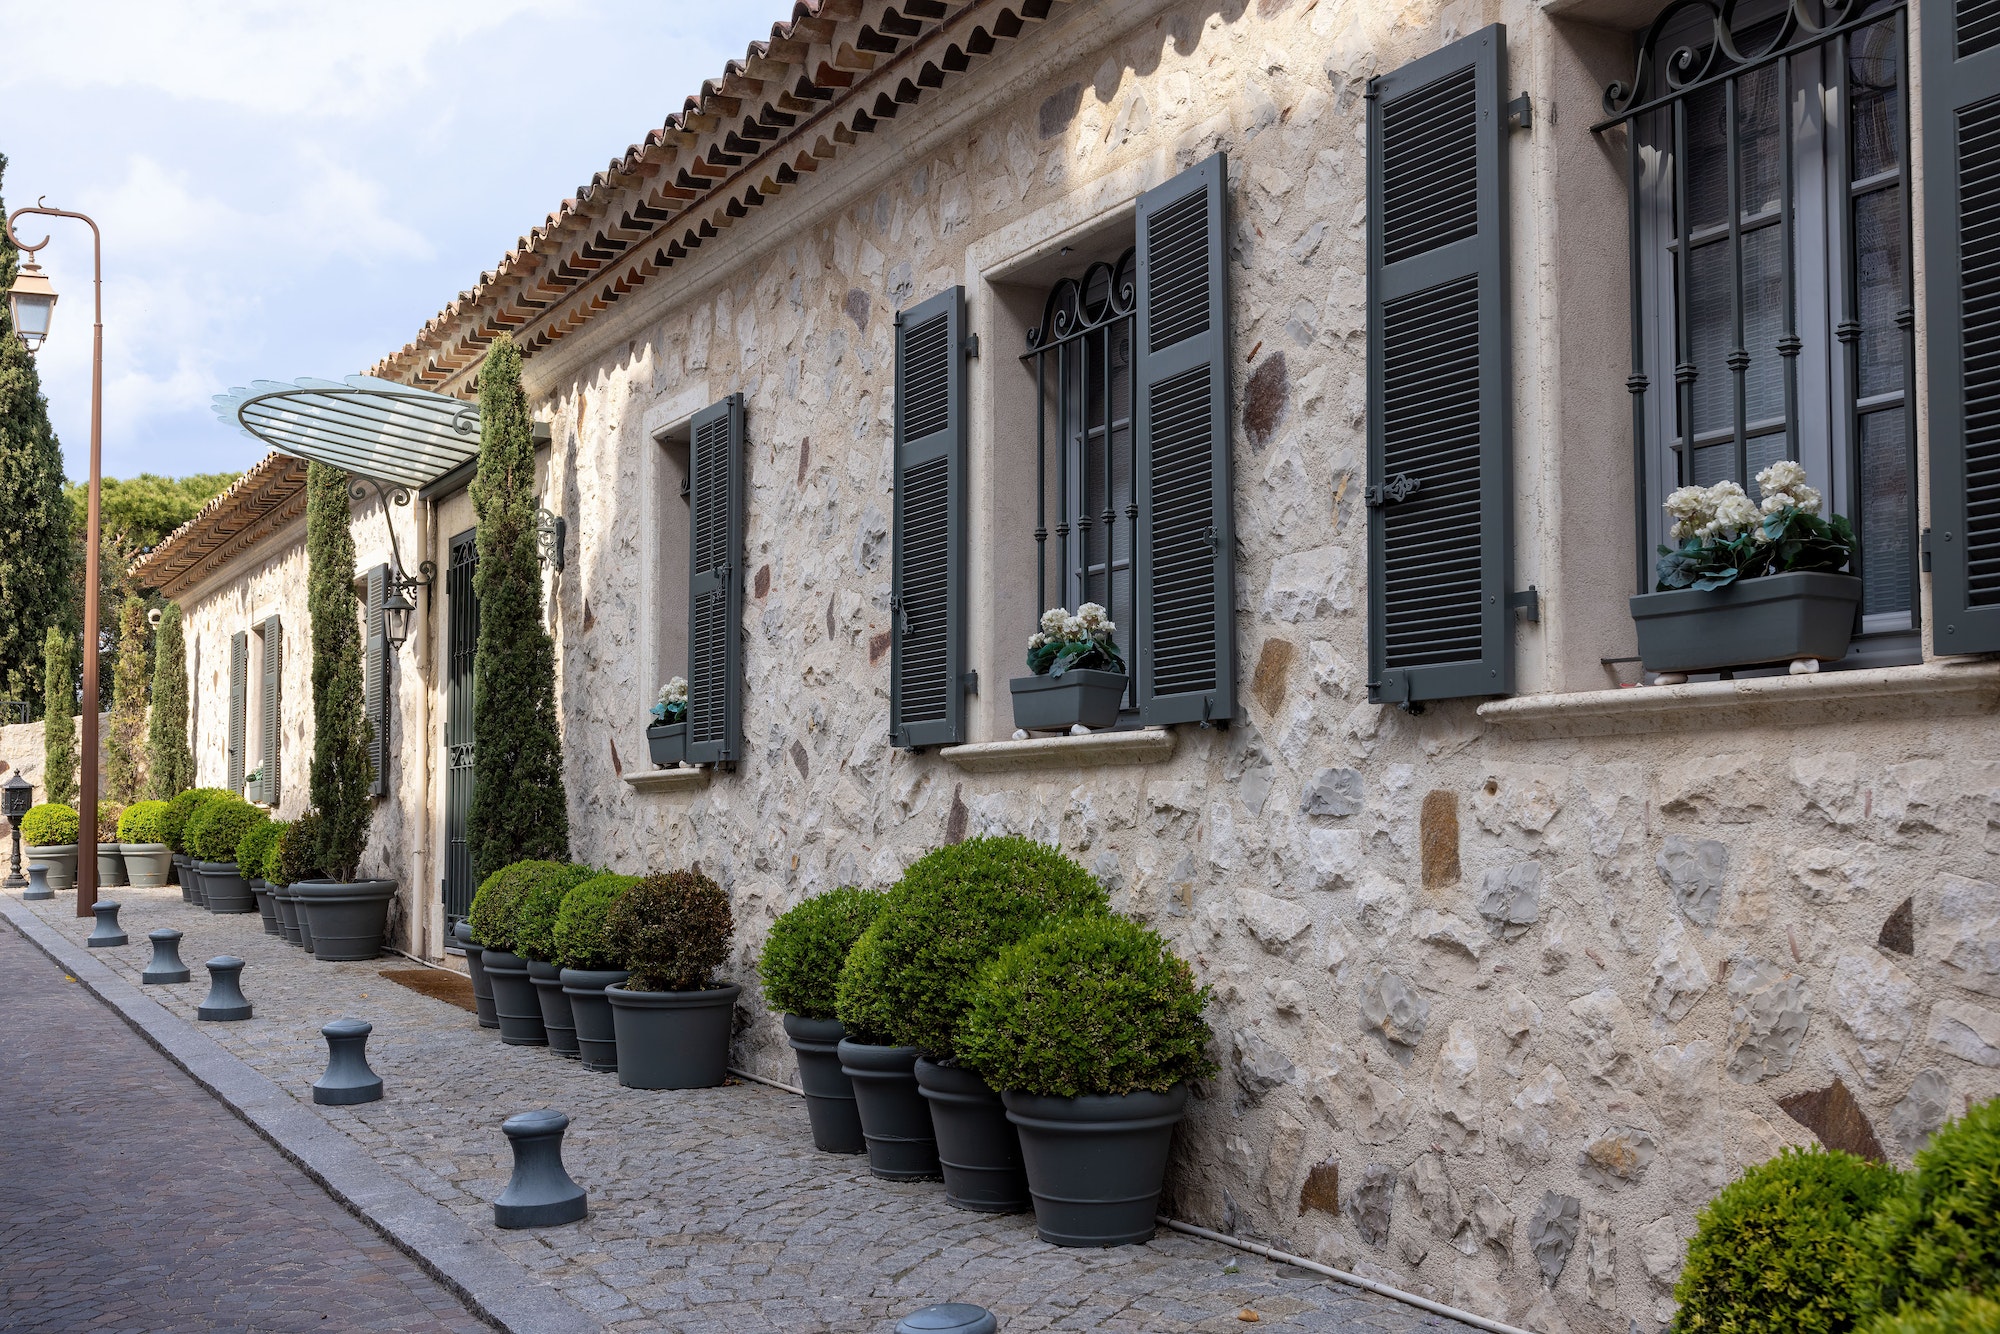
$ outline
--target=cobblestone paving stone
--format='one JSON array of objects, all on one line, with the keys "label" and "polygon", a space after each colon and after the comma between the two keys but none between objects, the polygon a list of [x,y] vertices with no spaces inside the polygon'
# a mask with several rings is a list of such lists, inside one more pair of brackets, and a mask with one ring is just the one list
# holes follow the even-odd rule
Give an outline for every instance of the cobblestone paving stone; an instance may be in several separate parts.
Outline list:
[{"label": "cobblestone paving stone", "polygon": [[6,1127],[0,1170],[0,1327],[10,1331],[142,1330],[147,1331],[486,1331],[459,1301],[326,1193],[10,928],[0,928],[0,1124]]},{"label": "cobblestone paving stone", "polygon": [[[506,1047],[471,1014],[381,978],[379,969],[402,961],[329,965],[262,933],[257,915],[218,916],[182,903],[177,890],[115,890],[131,946],[94,953],[134,986],[148,956],[147,930],[178,927],[193,981],[145,993],[190,1022],[207,986],[202,961],[227,952],[246,959],[241,985],[256,1011],[248,1022],[200,1025],[219,1044],[310,1106],[309,1084],[326,1066],[321,1024],[346,1015],[374,1023],[367,1058],[386,1083],[385,1100],[352,1108],[312,1108],[399,1176],[447,1208],[515,1261],[615,1330],[702,1334],[769,1330],[800,1334],[887,1330],[897,1317],[934,1301],[972,1301],[995,1311],[1006,1334],[1058,1331],[1170,1332],[1244,1330],[1238,1312],[1254,1308],[1263,1326],[1344,1334],[1386,1334],[1471,1327],[1212,1243],[1163,1231],[1151,1245],[1096,1251],[1057,1249],[1036,1239],[1030,1216],[975,1215],[948,1207],[937,1184],[883,1182],[868,1176],[864,1159],[814,1152],[801,1098],[751,1082],[692,1092],[635,1092],[543,1049]],[[510,1161],[498,1124],[512,1112],[551,1106],[571,1116],[564,1161],[590,1195],[590,1217],[570,1226],[514,1233],[493,1227],[490,1203],[505,1184]],[[78,943],[91,928],[66,898],[27,906]]]}]

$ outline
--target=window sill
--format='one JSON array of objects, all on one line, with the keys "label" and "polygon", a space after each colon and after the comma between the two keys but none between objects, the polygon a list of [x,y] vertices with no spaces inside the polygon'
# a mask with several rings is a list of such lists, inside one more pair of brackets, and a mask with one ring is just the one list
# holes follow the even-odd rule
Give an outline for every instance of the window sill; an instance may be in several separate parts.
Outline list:
[{"label": "window sill", "polygon": [[622,780],[639,792],[658,792],[700,788],[708,785],[713,772],[712,766],[686,768],[681,767],[625,773]]},{"label": "window sill", "polygon": [[1167,728],[1143,728],[1131,730],[1099,732],[1080,736],[1056,736],[950,746],[939,750],[939,757],[971,772],[997,772],[1106,766],[1163,762],[1173,755],[1177,742],[1175,731]]},{"label": "window sill", "polygon": [[1707,730],[1790,722],[1828,722],[1991,713],[2000,710],[2000,659],[1958,658],[1910,666],[1686,684],[1525,696],[1488,702],[1477,709],[1486,722],[1522,734],[1561,737]]}]

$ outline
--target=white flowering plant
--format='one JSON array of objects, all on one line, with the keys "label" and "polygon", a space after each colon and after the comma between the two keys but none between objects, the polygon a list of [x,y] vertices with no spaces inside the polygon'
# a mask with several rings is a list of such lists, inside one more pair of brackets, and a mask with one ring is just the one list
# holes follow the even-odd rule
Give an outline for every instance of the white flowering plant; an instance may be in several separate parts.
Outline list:
[{"label": "white flowering plant", "polygon": [[1030,638],[1026,661],[1033,674],[1060,677],[1073,667],[1122,673],[1127,671],[1115,639],[1116,623],[1110,619],[1104,606],[1087,601],[1073,614],[1060,606],[1044,611],[1037,631]]},{"label": "white flowering plant", "polygon": [[648,713],[654,725],[683,723],[687,717],[688,683],[683,677],[676,676],[661,686],[658,695]]},{"label": "white flowering plant", "polygon": [[1712,590],[1746,578],[1789,572],[1838,572],[1850,565],[1855,540],[1849,521],[1838,515],[1821,518],[1822,495],[1807,483],[1804,467],[1787,459],[1758,472],[1756,479],[1760,502],[1751,498],[1738,483],[1729,480],[1708,487],[1688,486],[1674,491],[1664,503],[1678,547],[1660,546],[1656,572],[1658,592],[1682,589]]}]

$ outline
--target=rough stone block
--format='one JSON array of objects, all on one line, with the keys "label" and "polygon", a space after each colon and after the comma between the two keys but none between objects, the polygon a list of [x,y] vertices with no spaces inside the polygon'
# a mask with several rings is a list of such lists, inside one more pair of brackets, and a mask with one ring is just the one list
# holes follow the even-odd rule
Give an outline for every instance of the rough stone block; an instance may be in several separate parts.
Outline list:
[{"label": "rough stone block", "polygon": [[1485,873],[1477,909],[1494,937],[1504,940],[1514,940],[1525,934],[1539,918],[1542,880],[1542,869],[1538,861],[1525,860],[1503,868],[1494,868]]},{"label": "rough stone block", "polygon": [[1616,1309],[1615,1233],[1611,1219],[1606,1215],[1593,1211],[1586,1211],[1583,1218],[1583,1231],[1586,1247],[1586,1290],[1592,1304],[1607,1309]]},{"label": "rough stone block", "polygon": [[1435,892],[1457,884],[1461,877],[1459,819],[1456,793],[1440,789],[1426,793],[1420,805],[1419,824],[1420,855],[1423,887],[1426,891]]},{"label": "rough stone block", "polygon": [[1602,1186],[1634,1183],[1641,1178],[1656,1156],[1656,1142],[1650,1134],[1637,1128],[1619,1126],[1593,1140],[1579,1152],[1578,1166],[1585,1179]]},{"label": "rough stone block", "polygon": [[1941,965],[1943,974],[1963,989],[2000,997],[2000,885],[1947,874],[1926,928],[1926,955]]},{"label": "rough stone block", "polygon": [[1477,961],[1486,942],[1469,924],[1456,917],[1448,916],[1433,909],[1425,908],[1417,914],[1412,924],[1412,932],[1420,941],[1461,951],[1471,959]]},{"label": "rough stone block", "polygon": [[1472,1024],[1459,1019],[1451,1024],[1441,1048],[1432,1088],[1433,1105],[1446,1132],[1459,1139],[1479,1136],[1483,1124],[1482,1097],[1479,1057]]},{"label": "rough stone block", "polygon": [[1393,1167],[1385,1164],[1369,1164],[1364,1170],[1361,1181],[1350,1194],[1346,1207],[1347,1213],[1365,1243],[1378,1247],[1384,1245],[1390,1235],[1394,1196],[1397,1174]]},{"label": "rough stone block", "polygon": [[1434,1149],[1419,1156],[1404,1173],[1404,1181],[1417,1204],[1419,1212],[1436,1235],[1449,1238],[1454,1234],[1462,1217],[1456,1193],[1447,1173],[1443,1154]]},{"label": "rough stone block", "polygon": [[1683,1264],[1684,1245],[1675,1217],[1667,1216],[1657,1219],[1640,1229],[1638,1250],[1642,1266],[1654,1288],[1663,1291],[1671,1291]]},{"label": "rough stone block", "polygon": [[1652,963],[1653,980],[1647,998],[1656,1015],[1676,1023],[1691,1011],[1711,986],[1711,977],[1695,943],[1679,920],[1671,920],[1662,935],[1660,948]]},{"label": "rough stone block", "polygon": [[1904,1155],[1913,1156],[1948,1119],[1954,1096],[1951,1084],[1941,1070],[1931,1066],[1918,1074],[1905,1094],[1890,1111],[1888,1126],[1891,1140]]},{"label": "rough stone block", "polygon": [[1858,1043],[1866,1083],[1873,1085],[1897,1062],[1916,1026],[1917,986],[1904,970],[1878,952],[1858,949],[1842,955],[1835,964],[1831,986],[1832,1014]]},{"label": "rough stone block", "polygon": [[1527,1240],[1543,1276],[1544,1285],[1552,1289],[1560,1277],[1579,1234],[1581,1204],[1579,1198],[1550,1191],[1545,1192],[1527,1227]]},{"label": "rough stone block", "polygon": [[1276,717],[1282,707],[1287,689],[1288,672],[1297,655],[1296,645],[1288,640],[1274,637],[1265,641],[1260,651],[1251,682],[1251,693],[1268,717]]},{"label": "rough stone block", "polygon": [[1239,913],[1246,928],[1268,954],[1295,958],[1312,926],[1312,915],[1301,905],[1253,890],[1243,889],[1238,892]]},{"label": "rough stone block", "polygon": [[1359,772],[1351,768],[1329,768],[1321,768],[1306,784],[1302,793],[1299,811],[1308,815],[1340,818],[1355,815],[1365,808],[1365,792],[1363,778]]},{"label": "rough stone block", "polygon": [[1407,1046],[1414,1046],[1426,1028],[1430,1007],[1429,1001],[1400,976],[1378,966],[1371,966],[1362,976],[1359,1003],[1363,1026],[1378,1031],[1390,1041]]},{"label": "rough stone block", "polygon": [[1967,1004],[1946,1000],[1937,1002],[1932,1011],[1929,1038],[1934,1045],[1947,1053],[1985,1067],[2000,1067],[2000,1013]]},{"label": "rough stone block", "polygon": [[1733,958],[1728,987],[1734,1005],[1731,1024],[1732,1051],[1727,1066],[1730,1077],[1740,1083],[1752,1083],[1788,1071],[1808,1028],[1810,1008],[1804,980],[1773,962],[1748,956]]},{"label": "rough stone block", "polygon": [[1236,1032],[1234,1039],[1234,1051],[1237,1083],[1252,1101],[1260,1099],[1273,1089],[1293,1081],[1296,1075],[1295,1066],[1282,1050],[1253,1030],[1243,1029]]},{"label": "rough stone block", "polygon": [[1828,1087],[1789,1095],[1778,1100],[1781,1108],[1793,1119],[1810,1130],[1828,1148],[1847,1152],[1874,1161],[1885,1161],[1886,1157],[1872,1125],[1842,1080],[1835,1078]]},{"label": "rough stone block", "polygon": [[1692,921],[1701,926],[1714,926],[1721,903],[1727,877],[1728,853],[1723,844],[1713,840],[1691,842],[1675,834],[1666,838],[1656,858],[1656,868],[1673,895],[1676,907]]},{"label": "rough stone block", "polygon": [[1310,1167],[1300,1194],[1298,1208],[1301,1214],[1310,1210],[1336,1216],[1340,1210],[1339,1187],[1339,1164],[1337,1158],[1329,1158]]}]

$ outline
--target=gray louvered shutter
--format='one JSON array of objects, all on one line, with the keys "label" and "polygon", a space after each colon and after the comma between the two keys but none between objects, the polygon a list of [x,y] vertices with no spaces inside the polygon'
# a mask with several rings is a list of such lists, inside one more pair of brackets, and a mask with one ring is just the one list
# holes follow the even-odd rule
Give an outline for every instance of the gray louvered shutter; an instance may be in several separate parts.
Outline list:
[{"label": "gray louvered shutter", "polygon": [[257,781],[256,798],[268,806],[276,806],[281,788],[278,779],[278,739],[285,732],[278,725],[278,707],[281,701],[280,675],[284,669],[284,626],[276,616],[265,616],[264,621],[264,691],[260,745],[265,757],[258,761],[258,772],[265,775]]},{"label": "gray louvered shutter", "polygon": [[1925,180],[1924,200],[1931,489],[1932,649],[1939,654],[2000,651],[2000,0],[1927,0],[1920,11]]},{"label": "gray louvered shutter", "polygon": [[1511,583],[1511,506],[1505,144],[1505,32],[1494,24],[1370,82],[1368,123],[1368,445],[1370,700],[1394,703],[1511,693],[1513,686],[1512,624],[1507,602]]},{"label": "gray louvered shutter", "polygon": [[966,391],[963,287],[954,287],[899,313],[896,322],[896,398],[894,420],[894,494],[891,623],[891,741],[908,749],[964,741],[965,637]]},{"label": "gray louvered shutter", "polygon": [[1234,598],[1226,232],[1228,162],[1218,153],[1140,197],[1137,206],[1137,330],[1134,363],[1137,616],[1134,660],[1141,720],[1148,724],[1225,721],[1233,716],[1235,701]]},{"label": "gray louvered shutter", "polygon": [[697,412],[691,423],[689,495],[690,515],[687,760],[691,763],[733,766],[740,756],[742,656],[740,613],[743,591],[745,489],[744,400],[739,393]]},{"label": "gray louvered shutter", "polygon": [[245,758],[248,655],[248,632],[236,632],[230,638],[228,719],[227,736],[226,787],[231,792],[242,793],[245,779]]},{"label": "gray louvered shutter", "polygon": [[387,595],[389,568],[385,563],[369,569],[367,577],[364,667],[364,711],[370,725],[369,753],[372,775],[369,791],[371,796],[387,796],[389,792],[389,729],[388,706],[390,697],[387,680],[388,650],[383,606]]}]

